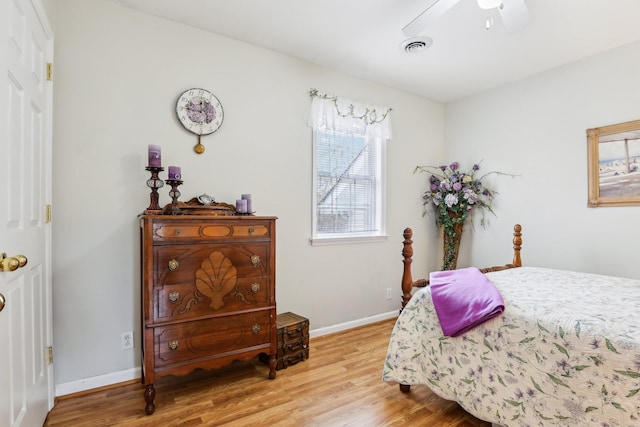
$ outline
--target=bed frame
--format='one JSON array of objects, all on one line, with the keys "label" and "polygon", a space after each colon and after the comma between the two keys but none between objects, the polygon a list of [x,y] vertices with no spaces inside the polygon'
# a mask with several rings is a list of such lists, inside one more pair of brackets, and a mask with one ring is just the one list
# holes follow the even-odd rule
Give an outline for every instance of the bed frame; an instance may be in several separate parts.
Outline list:
[{"label": "bed frame", "polygon": [[[401,283],[402,291],[402,301],[400,311],[401,312],[412,297],[412,289],[415,287],[423,287],[428,286],[430,280],[422,278],[415,281],[412,278],[411,266],[413,253],[412,240],[413,232],[411,228],[405,228],[403,234],[404,240],[402,253],[404,266]],[[512,264],[490,267],[479,269],[484,273],[495,271],[505,270],[511,268],[522,267],[520,252],[522,243],[521,232],[522,226],[519,224],[514,225],[513,242],[513,248],[514,252]],[[404,393],[408,393],[411,386],[406,384],[399,384],[400,391]]]},{"label": "bed frame", "polygon": [[[412,289],[415,287],[424,287],[428,285],[428,279],[419,279],[414,281],[412,277],[411,267],[413,254],[412,239],[413,232],[411,228],[405,228],[403,234],[404,240],[402,253],[404,266],[401,283],[402,291],[402,299],[400,313],[409,301],[412,295]],[[491,267],[479,269],[484,273],[503,270],[522,266],[520,252],[522,243],[521,232],[522,226],[519,224],[514,225],[513,242],[514,255],[512,263],[500,266]]]}]

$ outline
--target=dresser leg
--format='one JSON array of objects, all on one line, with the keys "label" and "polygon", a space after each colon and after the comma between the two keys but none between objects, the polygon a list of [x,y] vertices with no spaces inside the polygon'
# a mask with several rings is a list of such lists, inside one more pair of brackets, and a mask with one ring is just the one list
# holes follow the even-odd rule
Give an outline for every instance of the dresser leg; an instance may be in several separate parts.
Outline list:
[{"label": "dresser leg", "polygon": [[146,404],[145,408],[145,412],[148,416],[149,415],[153,414],[155,410],[155,406],[153,402],[155,397],[156,392],[153,384],[150,384],[145,387],[144,396]]},{"label": "dresser leg", "polygon": [[270,371],[269,372],[269,379],[275,379],[276,377],[276,365],[277,367],[276,355],[271,354],[273,355],[270,355],[269,364]]}]

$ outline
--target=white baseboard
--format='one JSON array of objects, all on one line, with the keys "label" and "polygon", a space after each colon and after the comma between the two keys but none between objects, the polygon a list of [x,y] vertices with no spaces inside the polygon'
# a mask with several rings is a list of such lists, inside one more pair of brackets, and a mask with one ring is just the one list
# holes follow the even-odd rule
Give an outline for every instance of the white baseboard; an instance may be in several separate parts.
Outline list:
[{"label": "white baseboard", "polygon": [[[55,396],[57,397],[89,390],[141,378],[141,367],[137,367],[130,369],[111,373],[94,377],[87,378],[55,385]],[[397,317],[398,315],[398,310],[393,311],[330,326],[311,330],[309,331],[310,338],[317,337],[343,331],[368,324]]]},{"label": "white baseboard", "polygon": [[334,325],[326,327],[310,330],[309,334],[311,338],[317,337],[347,330],[360,326],[397,317],[399,313],[398,309],[393,311],[355,320]]},{"label": "white baseboard", "polygon": [[141,367],[136,367],[131,369],[120,371],[98,376],[78,380],[55,385],[55,395],[56,397],[98,388],[110,385],[141,378]]}]

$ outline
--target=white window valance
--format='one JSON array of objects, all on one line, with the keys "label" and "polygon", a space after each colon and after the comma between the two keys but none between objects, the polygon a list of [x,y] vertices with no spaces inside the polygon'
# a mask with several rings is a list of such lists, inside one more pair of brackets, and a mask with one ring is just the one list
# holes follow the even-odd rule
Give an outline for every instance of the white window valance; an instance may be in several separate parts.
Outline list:
[{"label": "white window valance", "polygon": [[315,88],[309,91],[312,101],[308,122],[309,126],[317,130],[337,132],[352,135],[372,137],[389,140],[393,137],[391,133],[390,116],[391,108],[372,106],[318,92]]}]

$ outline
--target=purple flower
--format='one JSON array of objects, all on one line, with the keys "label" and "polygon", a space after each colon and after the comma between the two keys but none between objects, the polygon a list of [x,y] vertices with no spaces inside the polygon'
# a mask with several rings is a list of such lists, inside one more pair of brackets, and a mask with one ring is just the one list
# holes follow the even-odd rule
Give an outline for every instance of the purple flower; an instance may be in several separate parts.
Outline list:
[{"label": "purple flower", "polygon": [[456,191],[460,191],[462,188],[462,184],[458,183],[460,182],[455,182],[453,185],[453,189]]},{"label": "purple flower", "polygon": [[442,165],[439,167],[443,172],[446,171],[447,167],[446,165]]},{"label": "purple flower", "polygon": [[472,168],[475,171],[479,170],[480,168],[478,164],[474,164]]},{"label": "purple flower", "polygon": [[458,169],[459,167],[459,163],[457,162],[452,162],[449,167],[450,167],[450,169],[454,171]]}]

